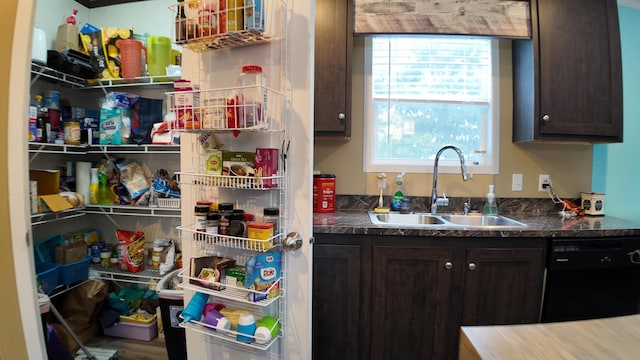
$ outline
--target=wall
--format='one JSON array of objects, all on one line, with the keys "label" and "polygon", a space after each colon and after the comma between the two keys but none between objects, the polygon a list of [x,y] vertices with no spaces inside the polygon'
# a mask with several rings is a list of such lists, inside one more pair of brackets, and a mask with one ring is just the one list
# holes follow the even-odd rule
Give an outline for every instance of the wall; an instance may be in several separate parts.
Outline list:
[{"label": "wall", "polygon": [[[475,175],[471,182],[463,182],[459,174],[439,174],[438,190],[446,192],[447,196],[461,196],[484,197],[490,183],[495,184],[497,197],[547,197],[547,193],[537,192],[538,174],[549,174],[555,190],[559,196],[569,198],[577,197],[581,191],[591,191],[592,145],[556,144],[515,144],[511,143],[512,125],[512,91],[511,45],[509,41],[502,41],[500,47],[500,84],[501,88],[500,111],[500,146],[499,175]],[[377,194],[377,173],[363,173],[363,144],[364,42],[362,38],[355,37],[354,42],[352,124],[352,139],[348,142],[324,141],[315,141],[314,168],[324,173],[334,173],[337,178],[337,194]],[[407,174],[406,179],[409,196],[429,196],[431,192],[432,174]],[[522,173],[524,177],[524,192],[511,192],[512,173]],[[396,173],[386,173],[388,179],[394,180]],[[394,189],[388,185],[385,194],[390,194]]]},{"label": "wall", "polygon": [[[630,155],[640,151],[640,145],[637,141],[637,136],[640,132],[640,123],[638,118],[640,114],[640,103],[636,100],[640,92],[640,70],[637,65],[640,61],[640,46],[637,35],[640,30],[640,2],[635,2],[636,7],[619,6],[619,16],[621,35],[623,78],[623,94],[624,142],[620,144],[598,145],[594,147],[593,169],[593,191],[605,193],[605,214],[613,216],[635,220],[640,219],[638,212],[628,210],[640,201],[640,194],[637,190],[638,180],[640,176],[640,168],[636,166]],[[629,2],[630,6],[635,4]]]}]

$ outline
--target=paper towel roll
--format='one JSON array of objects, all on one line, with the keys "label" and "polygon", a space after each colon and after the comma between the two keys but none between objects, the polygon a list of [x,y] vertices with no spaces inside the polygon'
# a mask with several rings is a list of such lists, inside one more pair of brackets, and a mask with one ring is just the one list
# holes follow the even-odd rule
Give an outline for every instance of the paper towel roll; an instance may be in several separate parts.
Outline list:
[{"label": "paper towel roll", "polygon": [[91,169],[91,162],[76,162],[76,191],[84,196],[84,204],[89,206],[90,202],[90,191]]}]

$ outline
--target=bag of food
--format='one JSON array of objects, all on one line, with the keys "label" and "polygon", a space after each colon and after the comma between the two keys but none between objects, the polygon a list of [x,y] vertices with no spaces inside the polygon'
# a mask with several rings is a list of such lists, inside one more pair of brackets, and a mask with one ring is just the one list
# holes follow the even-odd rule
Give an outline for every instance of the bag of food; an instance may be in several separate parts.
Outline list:
[{"label": "bag of food", "polygon": [[117,229],[116,232],[118,243],[118,260],[120,269],[125,271],[136,272],[144,271],[144,257],[145,251],[144,247],[145,243],[144,232],[140,231],[133,231],[121,230]]}]

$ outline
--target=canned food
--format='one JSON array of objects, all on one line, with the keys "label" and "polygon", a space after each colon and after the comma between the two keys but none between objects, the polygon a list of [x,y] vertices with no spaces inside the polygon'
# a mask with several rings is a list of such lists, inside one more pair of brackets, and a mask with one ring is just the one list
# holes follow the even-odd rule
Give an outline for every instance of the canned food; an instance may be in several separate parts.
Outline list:
[{"label": "canned food", "polygon": [[314,174],[313,191],[313,211],[318,213],[331,212],[335,212],[336,208],[335,199],[336,201],[336,195],[335,191],[336,179],[335,175],[331,174]]}]

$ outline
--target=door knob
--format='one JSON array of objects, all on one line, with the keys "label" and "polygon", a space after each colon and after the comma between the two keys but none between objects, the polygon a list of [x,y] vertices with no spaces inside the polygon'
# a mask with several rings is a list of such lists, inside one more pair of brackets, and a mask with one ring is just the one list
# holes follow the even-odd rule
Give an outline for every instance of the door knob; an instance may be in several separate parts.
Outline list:
[{"label": "door knob", "polygon": [[289,232],[286,237],[282,238],[280,238],[277,242],[277,244],[282,246],[287,250],[296,250],[300,248],[301,248],[303,241],[302,236],[297,232]]},{"label": "door knob", "polygon": [[469,270],[472,271],[476,269],[476,264],[474,263],[469,263],[468,266]]},{"label": "door knob", "polygon": [[453,266],[451,262],[446,262],[445,265],[445,269],[449,270],[452,269]]},{"label": "door knob", "polygon": [[545,114],[542,118],[543,121],[548,122],[550,121],[550,116],[547,114]]}]

